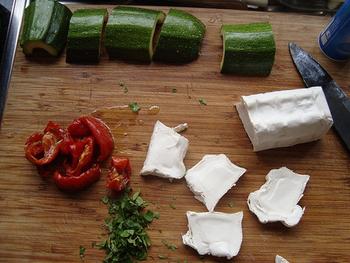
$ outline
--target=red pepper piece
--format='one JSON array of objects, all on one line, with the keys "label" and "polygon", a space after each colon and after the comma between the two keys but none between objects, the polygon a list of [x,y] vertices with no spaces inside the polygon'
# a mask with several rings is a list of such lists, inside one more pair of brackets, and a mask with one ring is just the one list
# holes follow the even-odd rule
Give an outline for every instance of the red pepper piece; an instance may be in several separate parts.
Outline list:
[{"label": "red pepper piece", "polygon": [[130,180],[131,173],[131,169],[130,162],[128,158],[114,157],[112,157],[111,163],[111,167],[108,173],[107,184],[106,186],[111,190],[118,192],[124,190],[128,184]]},{"label": "red pepper piece", "polygon": [[93,161],[94,149],[94,139],[91,137],[87,137],[81,140],[73,140],[69,142],[69,147],[68,145],[70,157],[70,165],[66,165],[66,172],[67,176],[75,176],[79,175],[82,171],[88,167],[91,167],[91,165],[94,160]]},{"label": "red pepper piece", "polygon": [[110,130],[106,124],[102,121],[101,120],[91,116],[84,116],[77,119],[79,120],[87,127],[88,127],[92,135],[95,139],[99,147],[99,155],[97,159],[98,162],[103,161],[107,159],[112,153],[114,148],[114,140]]},{"label": "red pepper piece", "polygon": [[91,185],[95,182],[99,180],[101,175],[101,171],[99,166],[97,163],[96,165],[92,167],[78,176],[64,176],[58,171],[56,171],[53,177],[53,179],[55,183],[58,188],[64,191],[73,192],[79,191],[84,189]]},{"label": "red pepper piece", "polygon": [[38,166],[45,165],[50,163],[55,160],[58,155],[60,150],[59,146],[62,141],[64,132],[56,123],[49,122],[46,127],[43,134],[39,133],[35,133],[30,136],[27,140],[25,146],[25,155],[28,160],[34,164]]},{"label": "red pepper piece", "polygon": [[80,118],[75,120],[68,126],[67,130],[72,137],[84,137],[90,135],[90,131],[88,127],[82,122]]}]

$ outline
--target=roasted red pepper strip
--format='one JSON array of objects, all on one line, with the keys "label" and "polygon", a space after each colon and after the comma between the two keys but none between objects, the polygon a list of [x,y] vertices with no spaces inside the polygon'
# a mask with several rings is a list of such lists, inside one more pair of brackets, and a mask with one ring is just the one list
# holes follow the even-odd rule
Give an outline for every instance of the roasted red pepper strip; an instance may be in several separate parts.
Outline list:
[{"label": "roasted red pepper strip", "polygon": [[47,125],[44,131],[44,134],[39,133],[35,133],[28,138],[25,145],[25,155],[28,160],[34,164],[38,166],[46,165],[50,163],[55,160],[59,153],[60,149],[59,145],[62,141],[64,132],[56,123],[50,121]]},{"label": "roasted red pepper strip", "polygon": [[82,173],[78,176],[64,176],[58,171],[56,171],[53,177],[53,179],[57,187],[63,191],[74,192],[82,190],[86,188],[95,182],[98,181],[101,175],[101,171],[99,166],[97,163],[96,165],[86,171]]},{"label": "roasted red pepper strip", "polygon": [[125,189],[130,180],[131,173],[131,169],[130,162],[128,158],[114,157],[112,157],[111,163],[111,167],[109,171],[107,181],[107,185],[106,185],[109,189],[117,192],[121,191]]},{"label": "roasted red pepper strip", "polygon": [[70,164],[66,166],[66,172],[67,176],[78,176],[82,171],[88,167],[92,167],[91,166],[94,161],[93,162],[94,148],[94,139],[91,137],[87,137],[81,140],[73,140],[69,142],[69,146],[65,146],[69,148],[70,160]]},{"label": "roasted red pepper strip", "polygon": [[67,129],[69,134],[74,138],[79,138],[87,136],[93,136],[98,146],[99,150],[99,155],[96,161],[103,161],[107,159],[113,151],[114,147],[114,141],[111,133],[109,129],[105,123],[99,119],[91,116],[82,116],[71,123]]},{"label": "roasted red pepper strip", "polygon": [[114,147],[114,140],[110,130],[104,122],[99,119],[96,118],[91,116],[84,116],[77,119],[79,120],[86,126],[88,127],[92,135],[95,139],[97,144],[99,147],[99,155],[97,159],[100,162],[105,160],[112,154]]}]

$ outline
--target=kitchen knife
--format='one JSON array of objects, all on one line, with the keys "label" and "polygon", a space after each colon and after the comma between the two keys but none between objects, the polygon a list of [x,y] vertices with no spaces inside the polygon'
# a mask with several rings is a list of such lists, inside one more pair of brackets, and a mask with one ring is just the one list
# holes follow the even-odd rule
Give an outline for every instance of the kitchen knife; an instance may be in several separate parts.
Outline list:
[{"label": "kitchen knife", "polygon": [[310,55],[294,43],[289,43],[289,50],[295,65],[304,82],[306,87],[321,86],[323,90],[329,106],[334,122],[334,127],[350,153],[350,99],[346,94],[337,84],[320,64]]}]

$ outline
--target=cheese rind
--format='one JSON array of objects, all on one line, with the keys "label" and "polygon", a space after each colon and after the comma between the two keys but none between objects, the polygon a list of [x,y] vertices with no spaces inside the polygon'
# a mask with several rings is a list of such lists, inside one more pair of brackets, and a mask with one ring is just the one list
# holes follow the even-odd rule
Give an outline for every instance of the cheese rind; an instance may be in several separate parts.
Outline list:
[{"label": "cheese rind", "polygon": [[309,175],[303,175],[295,173],[291,170],[285,167],[277,169],[273,169],[266,175],[266,183],[260,187],[260,189],[254,192],[250,193],[247,201],[249,209],[256,215],[261,223],[264,223],[280,221],[287,227],[292,227],[298,224],[304,212],[305,208],[302,208],[297,204],[302,197],[307,183],[310,177]]},{"label": "cheese rind", "polygon": [[223,154],[218,155],[205,155],[200,162],[198,162],[195,166],[188,170],[185,177],[187,184],[191,191],[195,194],[195,198],[205,204],[209,212],[212,212],[218,202],[225,193],[234,186],[239,179],[247,170],[234,164]]},{"label": "cheese rind", "polygon": [[186,213],[188,221],[188,232],[182,236],[183,243],[197,250],[200,255],[210,254],[211,255],[221,257],[226,257],[228,260],[237,255],[240,249],[243,238],[242,229],[243,212],[234,213],[232,214],[216,212],[210,212],[198,213],[189,211]]},{"label": "cheese rind", "polygon": [[275,259],[275,263],[289,263],[287,260],[282,257],[278,255],[276,255]]},{"label": "cheese rind", "polygon": [[185,157],[188,147],[188,140],[184,137],[179,134],[173,129],[168,127],[159,121],[157,121],[155,125],[148,150],[146,159],[144,163],[143,167],[140,173],[142,175],[153,175],[164,178],[173,179],[178,179],[182,178],[185,174],[186,170],[183,160]]},{"label": "cheese rind", "polygon": [[279,91],[264,93],[241,97],[241,102],[236,107],[245,129],[253,145],[254,151],[259,151],[274,148],[291,146],[296,144],[308,142],[320,139],[329,129],[332,125],[333,121],[325,96],[321,87],[312,87],[307,89],[299,89]]}]

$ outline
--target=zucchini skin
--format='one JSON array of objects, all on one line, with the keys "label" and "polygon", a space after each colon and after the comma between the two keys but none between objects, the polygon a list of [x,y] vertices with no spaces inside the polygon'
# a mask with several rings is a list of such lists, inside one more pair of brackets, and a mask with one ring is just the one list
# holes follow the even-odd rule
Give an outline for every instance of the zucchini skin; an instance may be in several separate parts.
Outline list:
[{"label": "zucchini skin", "polygon": [[150,63],[153,56],[153,38],[157,23],[162,23],[166,15],[161,11],[132,7],[118,6],[112,10],[109,20],[106,26],[105,35],[105,46],[111,59],[118,59],[136,61],[144,63]]},{"label": "zucchini skin", "polygon": [[70,22],[67,41],[66,62],[71,63],[95,63],[99,62],[100,56],[101,46],[101,42],[105,21],[107,20],[108,14],[107,9],[79,9],[74,12]]},{"label": "zucchini skin", "polygon": [[154,60],[173,63],[185,63],[190,62],[198,58],[201,46],[206,30],[205,25],[196,17],[184,11],[174,9],[170,9],[162,27],[159,37],[154,56]]},{"label": "zucchini skin", "polygon": [[23,48],[23,52],[27,55],[32,55],[34,49],[39,48],[46,50],[51,56],[58,56],[65,46],[68,30],[69,23],[72,13],[65,5],[61,4],[55,0],[37,0],[32,2],[25,10],[24,15],[24,24],[20,44]]},{"label": "zucchini skin", "polygon": [[221,73],[244,75],[249,76],[266,76],[270,74],[274,61],[276,47],[272,30],[271,25],[267,23],[252,23],[254,24],[232,25],[222,25],[221,32],[223,40],[223,56],[221,66]]}]

